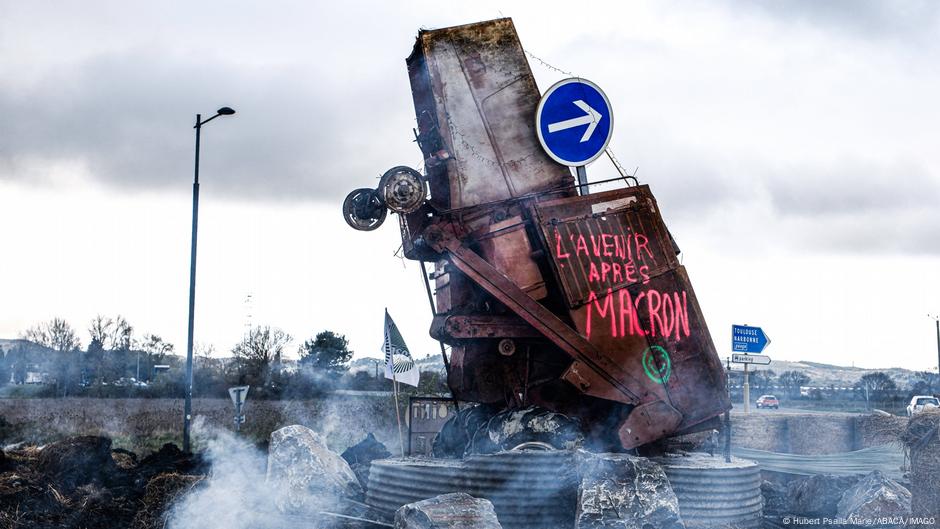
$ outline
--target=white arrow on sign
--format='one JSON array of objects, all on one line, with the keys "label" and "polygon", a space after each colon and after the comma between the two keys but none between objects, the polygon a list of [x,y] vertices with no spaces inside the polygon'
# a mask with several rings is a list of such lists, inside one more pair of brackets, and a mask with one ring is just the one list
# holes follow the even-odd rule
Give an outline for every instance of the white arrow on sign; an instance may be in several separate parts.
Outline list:
[{"label": "white arrow on sign", "polygon": [[589,140],[603,116],[582,100],[576,100],[572,102],[586,113],[583,116],[549,124],[548,131],[552,133],[584,125],[588,125],[579,142],[584,142]]}]

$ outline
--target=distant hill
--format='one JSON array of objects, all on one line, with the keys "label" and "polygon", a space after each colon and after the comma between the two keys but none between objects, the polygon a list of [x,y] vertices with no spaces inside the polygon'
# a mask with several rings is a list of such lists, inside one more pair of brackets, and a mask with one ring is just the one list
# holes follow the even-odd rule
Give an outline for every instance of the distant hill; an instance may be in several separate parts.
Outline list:
[{"label": "distant hill", "polygon": [[[830,387],[853,387],[863,375],[876,372],[883,372],[893,379],[899,388],[908,388],[916,381],[916,371],[900,368],[868,369],[859,367],[839,366],[809,361],[791,361],[775,360],[770,366],[752,366],[751,369],[758,370],[771,369],[778,375],[786,371],[801,371],[811,378],[809,386]],[[440,354],[431,354],[416,360],[421,371],[436,371],[443,370],[443,363]],[[350,365],[350,371],[375,370],[375,362],[379,362],[379,370],[383,369],[384,360],[370,357],[354,360]],[[743,369],[740,364],[732,364],[735,370]]]},{"label": "distant hill", "polygon": [[0,338],[0,355],[6,354],[18,346],[28,351],[32,354],[47,354],[52,352],[52,350],[46,347],[25,339],[4,339]]},{"label": "distant hill", "polygon": [[[367,370],[371,372],[375,371],[375,363],[378,362],[378,368],[381,372],[384,368],[384,359],[369,357],[353,360],[350,364],[349,372],[363,371]],[[440,371],[444,368],[442,359],[439,353],[416,358],[415,361],[420,371]]]},{"label": "distant hill", "polygon": [[[886,374],[901,388],[910,387],[916,380],[917,371],[900,368],[887,368],[871,369],[856,367],[840,366],[808,361],[792,361],[774,360],[770,366],[757,366],[758,370],[768,369],[772,370],[778,375],[786,371],[801,371],[811,378],[810,386],[828,387],[832,386],[839,387],[853,387],[861,377],[868,373],[881,372]],[[741,369],[741,365],[734,365],[734,369]]]}]

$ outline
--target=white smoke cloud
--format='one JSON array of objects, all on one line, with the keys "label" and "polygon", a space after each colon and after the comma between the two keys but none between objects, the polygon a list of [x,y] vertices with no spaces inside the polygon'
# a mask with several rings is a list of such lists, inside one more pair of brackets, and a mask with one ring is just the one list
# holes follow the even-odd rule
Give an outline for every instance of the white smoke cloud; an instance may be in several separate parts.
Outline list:
[{"label": "white smoke cloud", "polygon": [[211,465],[209,477],[176,505],[168,518],[167,528],[172,529],[205,529],[209,528],[250,529],[269,527],[275,513],[274,500],[280,491],[269,489],[264,481],[265,471],[265,454],[231,432],[207,426],[197,417],[193,425],[194,441],[205,446],[204,455]]}]

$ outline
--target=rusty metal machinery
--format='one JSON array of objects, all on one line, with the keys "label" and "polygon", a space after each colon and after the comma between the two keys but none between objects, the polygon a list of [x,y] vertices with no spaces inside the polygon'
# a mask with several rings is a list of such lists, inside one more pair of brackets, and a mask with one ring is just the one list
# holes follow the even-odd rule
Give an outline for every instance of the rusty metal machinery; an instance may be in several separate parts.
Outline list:
[{"label": "rusty metal machinery", "polygon": [[407,63],[418,124],[417,140],[425,159],[426,176],[403,166],[387,171],[377,190],[357,189],[347,199],[343,209],[347,222],[356,229],[375,229],[384,219],[387,208],[400,214],[404,255],[409,259],[434,263],[435,313],[430,335],[452,346],[448,382],[457,399],[517,408],[533,404],[580,418],[591,435],[628,450],[669,436],[714,427],[720,414],[730,408],[723,371],[686,271],[677,258],[677,248],[664,223],[658,205],[648,186],[639,185],[593,194],[579,194],[570,171],[544,154],[534,131],[534,116],[540,95],[510,18],[420,33]]}]

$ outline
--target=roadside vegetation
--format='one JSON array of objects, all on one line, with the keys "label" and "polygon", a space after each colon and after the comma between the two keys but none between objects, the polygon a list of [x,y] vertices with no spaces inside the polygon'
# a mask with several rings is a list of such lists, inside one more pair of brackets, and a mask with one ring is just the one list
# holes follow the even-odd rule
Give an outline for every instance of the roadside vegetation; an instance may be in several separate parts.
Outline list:
[{"label": "roadside vegetation", "polygon": [[[842,386],[831,385],[827,386],[816,385],[806,373],[799,371],[786,371],[779,374],[769,369],[750,372],[749,379],[751,400],[755,400],[762,394],[773,394],[781,401],[781,405],[793,408],[830,411],[863,412],[879,409],[898,415],[905,415],[905,408],[913,395],[940,395],[940,375],[924,371],[915,373],[911,383],[901,386],[885,373],[877,371],[863,374],[853,384]],[[743,402],[743,371],[732,371],[730,380],[732,402]]]},{"label": "roadside vegetation", "polygon": [[[0,397],[12,398],[57,397],[145,398],[176,398],[184,394],[185,355],[155,333],[138,334],[133,326],[120,315],[113,318],[98,315],[87,326],[88,343],[84,347],[74,326],[62,319],[55,318],[26,329],[18,340],[4,340],[0,345]],[[313,399],[336,390],[389,391],[392,386],[380,369],[351,372],[348,367],[353,354],[344,335],[328,330],[318,332],[296,345],[293,337],[277,327],[264,325],[251,328],[226,354],[218,354],[213,346],[197,345],[194,351],[194,398],[228,398],[227,388],[238,385],[251,385],[252,399]],[[403,393],[443,394],[448,392],[441,372],[422,371],[419,388],[401,387]]]}]

